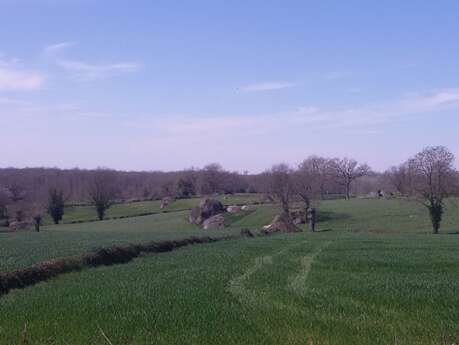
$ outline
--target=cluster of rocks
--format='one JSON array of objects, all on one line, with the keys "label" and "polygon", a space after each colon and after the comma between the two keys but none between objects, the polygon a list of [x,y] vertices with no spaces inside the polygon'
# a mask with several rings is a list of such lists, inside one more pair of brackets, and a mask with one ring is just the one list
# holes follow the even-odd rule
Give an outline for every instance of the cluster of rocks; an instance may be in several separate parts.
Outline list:
[{"label": "cluster of rocks", "polygon": [[223,214],[225,212],[225,208],[221,202],[214,199],[206,198],[200,201],[200,205],[192,209],[189,215],[188,219],[190,223],[202,226],[204,230],[211,229],[224,228],[224,224],[225,220]]},{"label": "cluster of rocks", "polygon": [[207,198],[203,198],[200,202],[199,206],[193,208],[190,212],[188,219],[190,223],[202,226],[203,229],[216,229],[225,227],[225,219],[223,215],[225,212],[232,213],[238,213],[242,211],[249,211],[253,209],[253,206],[249,205],[245,205],[241,206],[237,205],[233,205],[225,207],[221,202],[215,199]]}]

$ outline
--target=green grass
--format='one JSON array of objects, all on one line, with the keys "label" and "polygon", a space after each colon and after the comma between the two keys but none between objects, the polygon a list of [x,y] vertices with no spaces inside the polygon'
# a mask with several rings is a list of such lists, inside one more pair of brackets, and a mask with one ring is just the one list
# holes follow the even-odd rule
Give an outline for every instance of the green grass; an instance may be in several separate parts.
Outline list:
[{"label": "green grass", "polygon": [[[355,199],[322,202],[317,233],[289,234],[233,240],[184,248],[170,253],[140,257],[129,264],[91,269],[64,275],[22,290],[15,290],[0,298],[0,344],[109,344],[103,334],[114,344],[133,345],[160,344],[382,344],[451,344],[459,342],[459,235],[447,234],[459,231],[459,215],[454,205],[448,207],[440,235],[431,235],[429,220],[425,210],[417,204],[398,200],[372,200]],[[25,266],[40,260],[79,253],[94,247],[159,239],[168,239],[208,233],[186,222],[186,212],[164,214],[100,222],[45,227],[42,233],[0,234],[0,260],[3,271]],[[227,216],[228,229],[212,231],[213,234],[238,233],[241,228],[259,228],[270,221],[279,210],[271,206],[258,206],[256,211]]]},{"label": "green grass", "polygon": [[[445,339],[449,345],[459,340],[459,295],[458,236],[433,236],[423,234],[385,235],[342,234],[337,238],[331,231],[317,234],[306,233],[237,240],[185,248],[172,253],[144,257],[126,265],[99,268],[66,275],[52,281],[22,290],[14,291],[0,300],[0,336],[4,344],[15,343],[23,337],[31,344],[105,344],[102,331],[114,344],[307,344],[308,338],[319,344],[442,344]],[[26,324],[26,336],[22,335]]]},{"label": "green grass", "polygon": [[[112,205],[107,211],[106,218],[112,218],[129,217],[152,213],[165,213],[190,209],[198,205],[201,199],[199,198],[192,198],[188,199],[178,199],[174,202],[170,203],[166,208],[160,209],[160,200],[148,201],[134,202]],[[62,222],[63,223],[81,222],[88,221],[93,221],[97,220],[97,215],[94,207],[88,205],[86,206],[70,206],[66,207]],[[218,199],[225,205],[244,204],[258,202],[260,201],[260,195],[256,194],[234,194],[236,195],[221,196],[215,197]],[[45,225],[53,224],[51,218],[47,215],[44,220]]]}]

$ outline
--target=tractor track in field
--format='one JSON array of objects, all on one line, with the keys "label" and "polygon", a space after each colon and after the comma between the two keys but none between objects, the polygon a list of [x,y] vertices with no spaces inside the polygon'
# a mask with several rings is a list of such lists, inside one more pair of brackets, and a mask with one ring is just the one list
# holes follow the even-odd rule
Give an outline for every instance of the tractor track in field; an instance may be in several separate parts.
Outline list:
[{"label": "tractor track in field", "polygon": [[254,260],[254,264],[250,266],[240,275],[230,280],[228,287],[228,291],[234,296],[242,303],[244,302],[255,303],[263,303],[263,299],[259,298],[258,294],[251,290],[246,287],[245,284],[254,274],[261,270],[265,266],[273,264],[273,259],[282,255],[287,252],[293,247],[298,246],[307,242],[308,241],[302,241],[286,247],[270,255],[256,257]]},{"label": "tractor track in field", "polygon": [[[308,242],[309,241],[302,241],[291,245],[290,245],[270,255],[255,257],[253,265],[249,266],[242,274],[230,280],[228,286],[228,290],[241,304],[249,304],[261,306],[274,307],[278,309],[294,309],[299,312],[295,306],[290,306],[272,299],[268,299],[268,296],[259,293],[246,287],[246,283],[250,280],[252,276],[265,267],[274,264],[275,259],[281,256],[289,251],[293,248]],[[287,278],[287,288],[300,296],[304,296],[306,292],[307,279],[312,267],[313,262],[322,251],[332,243],[331,241],[322,244],[307,255],[300,257],[300,269],[296,274],[292,275]]]},{"label": "tractor track in field", "polygon": [[293,276],[289,277],[289,288],[297,294],[301,296],[304,296],[306,292],[307,280],[312,267],[312,265],[317,256],[327,247],[333,242],[331,241],[326,242],[314,251],[308,255],[304,256],[300,258],[300,265],[301,267],[299,272]]}]

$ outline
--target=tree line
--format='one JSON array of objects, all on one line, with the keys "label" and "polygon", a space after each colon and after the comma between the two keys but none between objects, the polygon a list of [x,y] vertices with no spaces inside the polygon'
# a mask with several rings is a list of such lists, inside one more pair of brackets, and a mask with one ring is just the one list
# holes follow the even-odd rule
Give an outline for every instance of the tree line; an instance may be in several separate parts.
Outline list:
[{"label": "tree line", "polygon": [[115,203],[129,202],[167,198],[185,198],[204,195],[242,193],[263,193],[272,197],[278,202],[285,213],[290,213],[292,203],[302,203],[305,213],[316,207],[320,200],[342,197],[348,199],[353,196],[385,193],[415,199],[423,203],[429,211],[432,221],[434,232],[438,232],[444,208],[444,199],[457,194],[457,171],[453,168],[454,155],[443,147],[429,147],[399,166],[389,169],[383,173],[374,172],[368,165],[349,158],[329,158],[317,156],[309,156],[297,166],[291,167],[286,164],[277,164],[260,174],[252,174],[226,171],[217,163],[210,164],[201,169],[194,168],[171,172],[134,172],[118,171],[102,168],[91,170],[73,169],[67,170],[43,168],[16,169],[12,168],[0,169],[0,226],[32,220],[38,231],[44,214],[48,213],[56,224],[61,221],[65,211],[65,206],[83,204],[93,205],[99,219],[104,219],[107,209]]}]

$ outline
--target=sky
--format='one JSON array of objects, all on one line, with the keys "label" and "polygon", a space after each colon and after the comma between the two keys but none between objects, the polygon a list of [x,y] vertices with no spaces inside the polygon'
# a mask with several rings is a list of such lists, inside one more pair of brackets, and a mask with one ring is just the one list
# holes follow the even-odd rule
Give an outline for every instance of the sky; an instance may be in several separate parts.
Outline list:
[{"label": "sky", "polygon": [[293,166],[313,154],[331,157],[352,157],[380,171],[404,161],[427,146],[444,145],[459,157],[459,0],[368,1],[364,0],[279,1],[237,0],[230,1],[72,0],[0,0],[0,167],[37,167],[86,168],[107,167],[124,170],[178,170],[218,162],[227,170],[261,172],[276,163],[285,162]]}]

